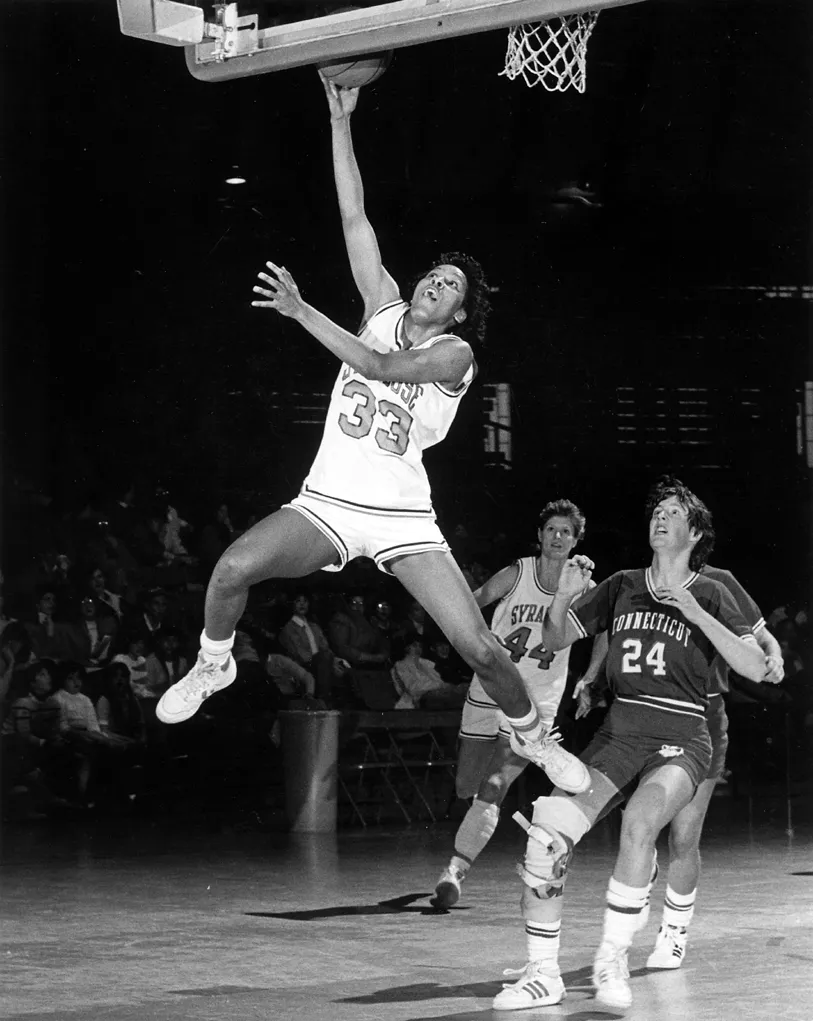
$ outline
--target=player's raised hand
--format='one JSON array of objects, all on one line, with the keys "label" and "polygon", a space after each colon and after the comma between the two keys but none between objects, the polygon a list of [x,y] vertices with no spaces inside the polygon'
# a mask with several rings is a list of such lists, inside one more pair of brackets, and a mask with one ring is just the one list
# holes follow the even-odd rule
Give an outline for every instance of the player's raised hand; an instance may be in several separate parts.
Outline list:
[{"label": "player's raised hand", "polygon": [[358,100],[359,88],[343,88],[338,86],[332,81],[319,72],[320,77],[327,97],[331,118],[335,120],[348,116],[355,108]]},{"label": "player's raised hand", "polygon": [[696,623],[702,618],[703,611],[692,593],[681,585],[673,585],[657,589],[655,594],[659,600],[677,608],[688,621]]},{"label": "player's raised hand", "polygon": [[567,560],[562,569],[556,593],[570,597],[571,599],[582,592],[589,582],[595,565],[587,556],[578,555]]},{"label": "player's raised hand", "polygon": [[252,300],[252,306],[260,308],[271,308],[285,316],[295,318],[304,305],[298,288],[290,273],[283,267],[279,267],[269,261],[265,264],[272,272],[274,276],[264,272],[259,272],[258,277],[266,286],[255,285],[252,290],[258,294],[263,295],[266,300]]}]

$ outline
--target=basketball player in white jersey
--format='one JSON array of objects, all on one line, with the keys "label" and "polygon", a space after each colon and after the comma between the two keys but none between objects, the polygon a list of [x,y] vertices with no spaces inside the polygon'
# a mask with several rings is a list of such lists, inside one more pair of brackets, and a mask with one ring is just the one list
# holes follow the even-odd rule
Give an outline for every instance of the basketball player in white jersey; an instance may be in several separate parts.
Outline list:
[{"label": "basketball player in white jersey", "polygon": [[[498,636],[516,664],[548,734],[552,734],[554,720],[566,684],[569,658],[569,648],[554,654],[545,649],[541,633],[544,614],[555,595],[563,565],[584,535],[586,520],[579,508],[567,499],[549,502],[540,513],[537,535],[540,549],[539,556],[522,558],[498,572],[473,594],[480,608],[499,600],[490,625],[493,633]],[[474,799],[456,834],[453,854],[436,887],[433,905],[447,908],[458,902],[461,884],[476,857],[481,853],[497,828],[501,805],[509,789],[528,764],[528,759],[519,756],[510,748],[510,732],[503,715],[476,675],[470,684],[462,716],[456,782],[458,797]]]},{"label": "basketball player in white jersey", "polygon": [[585,788],[590,777],[582,764],[548,737],[515,666],[488,629],[471,592],[436,523],[421,451],[443,439],[476,372],[472,349],[460,332],[482,337],[488,305],[486,284],[479,263],[461,254],[445,256],[421,278],[407,303],[381,260],[377,239],[365,212],[362,181],[353,150],[350,122],[359,90],[343,90],[324,80],[331,118],[334,173],[346,245],[354,279],[364,303],[363,329],[358,337],[340,327],[303,300],[290,272],[272,263],[260,275],[253,304],[294,319],[343,363],[331,396],[321,447],[297,498],[243,534],[221,557],[208,584],[200,655],[191,672],[162,695],[156,715],[167,724],[191,718],[205,698],[233,682],[236,670],[231,655],[235,626],[245,607],[249,586],[272,577],[298,578],[320,569],[339,570],[360,554],[374,559],[380,569],[393,574],[436,621],[506,715],[515,745],[545,769],[559,786],[575,792]]}]

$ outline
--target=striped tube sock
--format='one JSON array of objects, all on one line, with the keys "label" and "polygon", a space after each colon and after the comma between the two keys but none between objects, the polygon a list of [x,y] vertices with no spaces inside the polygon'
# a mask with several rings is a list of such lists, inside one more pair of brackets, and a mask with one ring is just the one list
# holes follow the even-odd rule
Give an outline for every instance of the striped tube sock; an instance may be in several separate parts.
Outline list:
[{"label": "striped tube sock", "polygon": [[535,742],[542,737],[546,729],[535,706],[531,706],[530,711],[523,716],[514,718],[506,715],[505,719],[522,740],[531,742]]},{"label": "striped tube sock", "polygon": [[538,922],[526,919],[526,935],[528,960],[542,963],[545,967],[545,971],[551,974],[559,975],[559,966],[558,962],[560,942],[561,921],[549,922]]},{"label": "striped tube sock", "polygon": [[604,930],[602,941],[609,942],[622,949],[629,948],[640,923],[640,915],[645,905],[648,891],[647,887],[637,888],[625,885],[612,878],[609,882],[606,899],[607,903],[604,919]]},{"label": "striped tube sock", "polygon": [[696,889],[686,896],[677,893],[667,884],[663,911],[662,924],[684,929],[688,927],[693,917],[696,897]]}]

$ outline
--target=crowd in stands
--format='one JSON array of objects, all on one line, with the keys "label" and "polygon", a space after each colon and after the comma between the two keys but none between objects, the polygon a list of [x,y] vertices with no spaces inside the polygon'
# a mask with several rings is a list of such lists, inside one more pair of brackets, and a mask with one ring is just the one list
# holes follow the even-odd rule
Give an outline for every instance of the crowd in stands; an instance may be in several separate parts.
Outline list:
[{"label": "crowd in stands", "polygon": [[[222,501],[202,523],[175,507],[165,489],[151,489],[146,500],[129,484],[110,499],[95,501],[74,515],[49,515],[40,507],[19,525],[19,542],[4,552],[6,577],[0,576],[0,705],[2,709],[3,801],[5,814],[29,817],[95,805],[102,791],[133,799],[146,784],[160,782],[170,760],[194,746],[205,749],[208,731],[219,718],[245,718],[273,736],[275,715],[282,709],[461,709],[471,673],[421,606],[370,561],[356,560],[341,575],[321,574],[294,581],[271,582],[255,587],[235,635],[236,684],[212,698],[189,724],[170,729],[157,721],[154,709],[162,693],[184,674],[197,651],[206,582],[220,555],[253,521],[234,522],[229,505]],[[755,685],[734,676],[727,699],[732,712],[732,763],[745,762],[760,726],[770,734],[779,713],[791,723],[795,772],[807,775],[813,729],[808,618],[804,606],[777,606],[768,620],[785,653],[785,681],[778,688]],[[472,539],[462,523],[449,530],[450,543],[472,589],[529,548],[500,533],[488,541]],[[573,656],[573,674],[585,664]]]}]

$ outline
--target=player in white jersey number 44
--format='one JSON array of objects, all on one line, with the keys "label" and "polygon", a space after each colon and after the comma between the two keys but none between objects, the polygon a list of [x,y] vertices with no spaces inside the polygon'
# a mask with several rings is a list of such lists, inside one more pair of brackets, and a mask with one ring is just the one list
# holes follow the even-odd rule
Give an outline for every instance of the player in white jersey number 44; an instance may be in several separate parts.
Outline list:
[{"label": "player in white jersey number 44", "polygon": [[[567,679],[570,648],[553,654],[542,643],[542,624],[545,612],[554,598],[562,568],[585,533],[586,519],[578,507],[568,499],[549,502],[540,513],[537,532],[539,556],[523,558],[498,572],[474,593],[481,608],[499,600],[490,625],[519,669],[548,734],[548,757],[543,767],[555,785],[571,789],[582,784],[584,765],[559,746],[553,725]],[[456,786],[458,797],[473,800],[455,836],[454,853],[436,885],[433,904],[446,909],[459,901],[461,885],[473,863],[496,831],[501,805],[509,789],[529,763],[527,759],[516,754],[505,719],[475,676],[470,686],[461,721]],[[597,639],[606,649],[606,635]]]},{"label": "player in white jersey number 44", "polygon": [[[471,592],[436,523],[421,451],[444,438],[476,370],[469,339],[483,339],[489,292],[478,262],[458,253],[444,257],[420,278],[409,303],[401,299],[397,285],[382,263],[377,238],[366,215],[361,177],[353,149],[350,122],[359,90],[341,89],[324,79],[331,121],[334,174],[345,240],[352,273],[365,307],[361,336],[346,331],[303,300],[289,271],[269,261],[255,288],[254,307],[273,310],[299,324],[343,363],[331,397],[321,447],[298,498],[256,524],[231,545],[216,565],[207,588],[201,650],[194,668],[161,697],[155,713],[165,724],[189,720],[208,696],[234,682],[236,670],[231,652],[236,624],[244,610],[250,585],[275,577],[297,578],[321,569],[336,570],[358,555],[372,556],[379,568],[394,575],[434,619],[504,713],[525,755],[542,763],[549,750],[542,724],[516,668],[486,625]],[[589,776],[579,768],[584,784]]]}]

